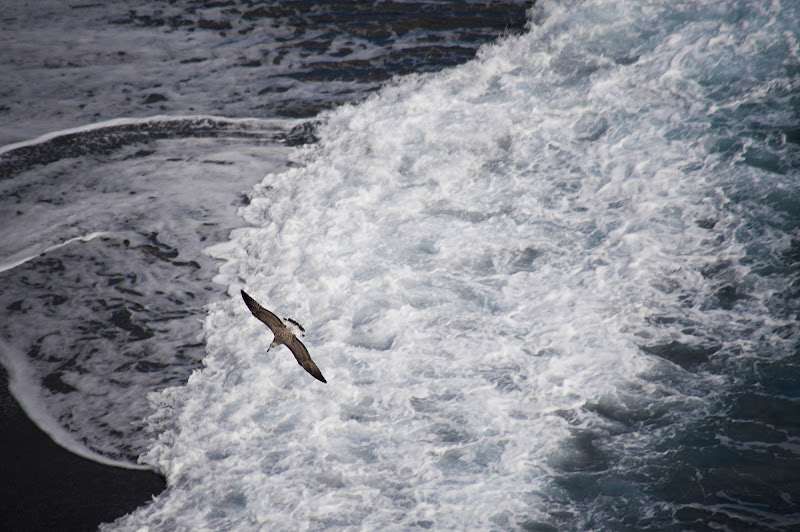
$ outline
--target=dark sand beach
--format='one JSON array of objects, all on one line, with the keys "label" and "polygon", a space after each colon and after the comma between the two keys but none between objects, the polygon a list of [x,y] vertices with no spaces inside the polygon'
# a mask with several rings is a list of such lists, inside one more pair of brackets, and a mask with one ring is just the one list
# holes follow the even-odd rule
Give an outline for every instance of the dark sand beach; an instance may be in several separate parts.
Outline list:
[{"label": "dark sand beach", "polygon": [[8,390],[8,375],[4,368],[0,367],[0,455],[2,459],[0,463],[0,520],[6,530],[23,531],[43,531],[48,530],[89,531],[96,530],[101,523],[113,521],[147,502],[166,487],[165,478],[153,472],[120,468],[100,464],[76,455],[58,445],[29,419]]}]

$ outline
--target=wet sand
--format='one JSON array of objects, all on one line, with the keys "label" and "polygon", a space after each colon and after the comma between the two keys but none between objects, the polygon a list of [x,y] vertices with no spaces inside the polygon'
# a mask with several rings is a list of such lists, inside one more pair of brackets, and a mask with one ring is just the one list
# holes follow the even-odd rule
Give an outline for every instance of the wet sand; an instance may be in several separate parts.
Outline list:
[{"label": "wet sand", "polygon": [[110,522],[145,504],[166,488],[165,478],[153,472],[119,468],[100,464],[73,454],[55,443],[29,419],[8,390],[8,374],[0,365],[0,492],[0,520],[7,530],[26,531],[60,530],[79,531],[94,531],[102,522]]}]

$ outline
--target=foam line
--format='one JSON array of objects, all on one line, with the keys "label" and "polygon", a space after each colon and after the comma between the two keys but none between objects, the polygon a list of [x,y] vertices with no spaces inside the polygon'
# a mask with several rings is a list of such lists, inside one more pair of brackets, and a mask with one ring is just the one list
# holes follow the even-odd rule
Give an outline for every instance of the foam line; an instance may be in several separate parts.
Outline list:
[{"label": "foam line", "polygon": [[155,122],[164,122],[177,123],[189,120],[212,120],[235,124],[248,124],[272,127],[276,129],[281,129],[299,124],[308,121],[303,119],[292,120],[282,119],[232,118],[214,115],[156,115],[144,118],[118,118],[110,120],[52,132],[27,140],[0,146],[0,157],[4,154],[20,148],[32,146],[50,141],[61,136],[77,134],[101,130],[107,128],[128,125],[140,125]]},{"label": "foam line", "polygon": [[35,391],[39,387],[33,381],[28,365],[18,362],[24,358],[24,354],[20,353],[4,339],[0,338],[0,361],[9,373],[9,390],[25,413],[31,420],[57,444],[74,454],[101,464],[135,470],[148,470],[150,467],[108,458],[93,451],[80,442],[43,408],[38,407],[39,401]]},{"label": "foam line", "polygon": [[39,252],[26,255],[26,251],[24,250],[15,254],[5,262],[0,264],[0,272],[8,271],[29,261],[77,241],[88,242],[95,238],[113,234],[109,232],[94,232],[89,234],[71,238],[61,243],[50,246]]}]

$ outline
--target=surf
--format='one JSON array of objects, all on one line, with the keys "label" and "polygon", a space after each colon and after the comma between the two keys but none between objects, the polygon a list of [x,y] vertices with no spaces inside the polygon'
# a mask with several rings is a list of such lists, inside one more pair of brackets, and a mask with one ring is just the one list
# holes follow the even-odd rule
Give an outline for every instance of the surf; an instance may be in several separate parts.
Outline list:
[{"label": "surf", "polygon": [[[667,471],[659,458],[672,438],[688,437],[709,416],[721,416],[723,399],[736,388],[738,362],[761,356],[784,358],[793,340],[778,331],[797,328],[791,317],[762,319],[775,280],[752,270],[753,242],[745,236],[755,222],[748,199],[753,183],[791,183],[779,162],[797,149],[786,141],[730,140],[746,101],[766,122],[788,125],[791,119],[770,113],[770,103],[791,99],[779,56],[797,48],[793,37],[772,45],[769,36],[795,18],[774,6],[541,2],[532,10],[530,32],[482,48],[475,60],[442,73],[402,77],[359,105],[346,105],[324,115],[318,143],[298,150],[299,167],[267,176],[240,212],[247,225],[208,253],[224,261],[215,280],[228,288],[230,300],[210,304],[205,324],[208,358],[187,385],[153,397],[159,413],[150,421],[163,435],[142,460],[174,479],[170,493],[118,524],[121,530],[180,514],[184,527],[222,527],[251,521],[263,527],[359,528],[584,527],[690,519],[687,503],[664,495],[641,480],[646,471]],[[293,360],[263,360],[259,324],[243,322],[236,294],[245,284],[308,325],[307,342],[333,384],[323,390],[297,385]],[[725,520],[759,523],[747,501],[724,507]],[[784,252],[788,235],[775,227],[756,256]],[[754,62],[764,51],[775,61],[765,68]],[[616,517],[614,500],[624,502],[625,512]]]}]

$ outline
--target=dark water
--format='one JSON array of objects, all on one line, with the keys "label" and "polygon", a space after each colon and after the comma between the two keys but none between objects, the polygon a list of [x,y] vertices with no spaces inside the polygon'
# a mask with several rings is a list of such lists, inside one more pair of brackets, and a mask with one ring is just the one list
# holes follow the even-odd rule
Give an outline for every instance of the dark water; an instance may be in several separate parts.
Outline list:
[{"label": "dark water", "polygon": [[22,140],[53,131],[119,117],[142,117],[163,113],[172,115],[213,114],[234,117],[314,117],[320,110],[360,99],[398,74],[433,71],[471,59],[479,46],[504,34],[523,32],[530,1],[350,2],[139,2],[69,4],[46,0],[33,7],[11,2],[5,7],[0,40],[8,52],[0,60],[0,67],[9,73],[3,85],[4,99],[0,112],[3,120],[0,143]]}]

